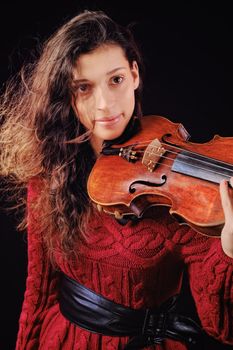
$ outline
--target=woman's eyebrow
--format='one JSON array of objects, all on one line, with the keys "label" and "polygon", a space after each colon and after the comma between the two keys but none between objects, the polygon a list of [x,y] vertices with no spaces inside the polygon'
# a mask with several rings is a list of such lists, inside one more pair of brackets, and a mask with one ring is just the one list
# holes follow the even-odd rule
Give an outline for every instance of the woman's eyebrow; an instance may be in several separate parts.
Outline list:
[{"label": "woman's eyebrow", "polygon": [[119,70],[126,69],[126,67],[118,67],[106,73],[108,75],[112,74],[113,73],[114,73]]}]

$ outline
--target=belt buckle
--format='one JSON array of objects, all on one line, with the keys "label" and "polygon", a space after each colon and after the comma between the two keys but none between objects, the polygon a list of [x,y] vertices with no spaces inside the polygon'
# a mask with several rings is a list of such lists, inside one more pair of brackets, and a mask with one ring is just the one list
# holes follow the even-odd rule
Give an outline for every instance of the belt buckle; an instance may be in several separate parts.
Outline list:
[{"label": "belt buckle", "polygon": [[153,344],[161,344],[165,337],[166,324],[166,320],[167,316],[165,312],[151,312],[151,310],[146,308],[146,312],[143,325],[143,329],[142,330],[143,336],[147,338],[148,344],[152,345]]}]

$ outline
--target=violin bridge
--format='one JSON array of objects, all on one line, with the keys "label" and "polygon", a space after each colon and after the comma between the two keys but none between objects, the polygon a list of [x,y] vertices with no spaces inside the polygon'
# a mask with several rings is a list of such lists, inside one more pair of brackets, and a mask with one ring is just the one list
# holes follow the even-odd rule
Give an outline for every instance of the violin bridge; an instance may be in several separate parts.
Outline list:
[{"label": "violin bridge", "polygon": [[149,172],[153,172],[156,166],[156,165],[161,157],[166,151],[164,147],[162,147],[161,143],[158,139],[154,139],[147,147],[144,153],[142,160],[142,164],[146,166]]}]

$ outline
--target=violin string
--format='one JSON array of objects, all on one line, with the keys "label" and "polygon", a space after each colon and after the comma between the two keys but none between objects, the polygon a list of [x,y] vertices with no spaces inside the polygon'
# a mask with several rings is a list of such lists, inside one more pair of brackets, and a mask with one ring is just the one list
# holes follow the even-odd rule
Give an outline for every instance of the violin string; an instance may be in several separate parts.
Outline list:
[{"label": "violin string", "polygon": [[[213,173],[224,177],[224,179],[229,179],[232,177],[230,176],[225,174],[214,172],[213,170],[209,170],[207,171],[213,172]],[[173,167],[167,164],[163,164],[163,166],[165,166],[169,168],[170,169]],[[194,167],[201,170],[206,170],[206,169],[196,166],[192,166]],[[163,158],[175,160],[172,158],[168,158],[163,156]],[[186,164],[185,163],[185,162],[178,160],[178,162]],[[219,180],[218,183],[220,183]],[[159,161],[158,163],[160,163]]]},{"label": "violin string", "polygon": [[[161,142],[160,144],[166,147],[167,146],[171,147],[172,149],[176,149],[187,152],[186,153],[186,157],[190,159],[197,160],[197,158],[191,156],[188,154],[195,155],[199,155],[205,158],[207,161],[199,159],[198,160],[198,161],[208,165],[209,164],[211,164],[211,160],[216,160],[212,158],[204,155],[193,152],[190,151],[181,147],[172,145],[168,145],[165,143]],[[223,161],[217,160],[219,163],[227,165],[225,167],[221,165],[215,164],[215,166],[226,170],[230,170],[229,169],[227,166],[231,165],[231,164],[228,163]],[[175,152],[170,150],[171,149],[164,149],[174,154],[179,154],[179,152]],[[150,143],[151,142],[139,142],[137,145],[145,144],[146,145]],[[145,153],[145,151],[136,151],[139,153]],[[154,147],[156,146],[151,146]]]},{"label": "violin string", "polygon": [[[209,169],[208,168],[208,172],[211,172],[215,174],[215,175],[219,175],[224,177],[225,179],[226,177],[230,179],[230,176],[222,173],[221,172],[217,172],[213,170]],[[191,164],[193,165],[191,166],[200,170],[205,170],[207,169],[196,165]],[[160,158],[162,158],[174,161],[175,159],[161,155]],[[181,160],[175,160],[178,162],[184,164],[186,164],[186,162]],[[169,167],[170,168],[171,168],[173,167],[166,164],[163,164]],[[156,152],[155,152],[151,152],[149,153],[156,154]],[[141,153],[143,152],[144,153],[142,150]],[[175,153],[174,151],[173,153]],[[232,175],[233,177],[233,174]]]},{"label": "violin string", "polygon": [[[188,149],[183,148],[179,146],[176,146],[171,144],[167,144],[159,141],[161,145],[166,146],[164,147],[168,146],[174,149],[177,149],[183,151],[187,151],[185,152],[191,154],[195,155],[199,155],[211,161],[211,160],[215,160],[215,159],[198,153],[196,152],[189,151]],[[151,139],[151,140],[140,142],[134,144],[131,146],[144,145],[149,145],[155,139]],[[228,165],[232,165],[228,163],[223,161],[219,160],[216,159],[219,162],[228,166]],[[190,156],[186,156],[189,157],[196,160],[197,159]],[[178,154],[180,152],[173,152],[174,154]],[[223,168],[228,170],[228,168],[224,168],[223,166]],[[141,152],[146,152],[144,151],[138,151]],[[207,162],[205,162],[208,164],[211,164]],[[204,162],[206,161],[201,161]],[[154,147],[153,145],[152,147]]]},{"label": "violin string", "polygon": [[[211,162],[206,161],[196,158],[190,156],[185,154],[185,157],[189,159],[197,160],[199,162],[203,163],[205,166],[205,164],[210,165],[212,165]],[[221,166],[222,165],[214,164],[215,166],[224,170],[229,170],[229,168]],[[179,153],[180,152],[175,152],[169,149],[164,149],[167,151],[173,154],[178,155]],[[151,154],[156,155],[157,153],[153,151],[150,151]],[[145,151],[137,151],[137,153],[143,153],[144,155]],[[172,158],[166,158],[169,159],[174,159]],[[155,146],[152,147],[155,148]],[[159,147],[156,148],[159,149]],[[189,152],[188,152],[186,153],[191,153]],[[187,163],[185,162],[184,162],[185,164]],[[183,148],[182,150],[184,150]],[[209,159],[211,159],[210,157]],[[226,162],[225,164],[227,164]],[[231,168],[230,170],[232,170]]]}]

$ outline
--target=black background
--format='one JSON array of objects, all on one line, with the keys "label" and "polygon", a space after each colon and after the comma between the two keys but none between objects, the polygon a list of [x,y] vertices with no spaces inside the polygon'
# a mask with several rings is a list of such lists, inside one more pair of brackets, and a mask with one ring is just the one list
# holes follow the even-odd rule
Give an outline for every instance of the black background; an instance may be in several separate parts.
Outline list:
[{"label": "black background", "polygon": [[[6,3],[1,11],[0,32],[1,39],[0,46],[0,82],[2,86],[9,76],[16,73],[25,60],[27,61],[37,45],[49,36],[59,25],[83,9],[98,9],[104,11],[118,22],[124,25],[133,22],[135,36],[141,47],[144,57],[146,72],[144,83],[143,109],[145,114],[156,114],[165,116],[175,122],[181,122],[190,134],[192,142],[206,142],[212,139],[215,134],[223,136],[232,136],[233,127],[232,116],[232,35],[233,29],[230,6],[223,2],[215,4],[210,2],[144,1],[137,4],[133,1],[66,1],[49,1]],[[14,217],[1,212],[0,216],[1,246],[1,294],[0,319],[1,323],[0,350],[14,349],[15,340],[18,324],[18,319],[24,294],[27,261],[26,254],[26,239],[24,234],[16,232]]]}]

